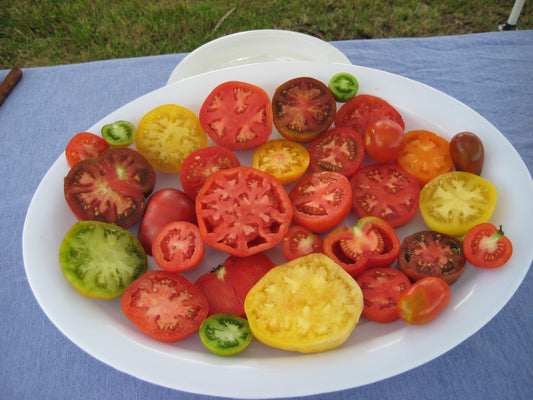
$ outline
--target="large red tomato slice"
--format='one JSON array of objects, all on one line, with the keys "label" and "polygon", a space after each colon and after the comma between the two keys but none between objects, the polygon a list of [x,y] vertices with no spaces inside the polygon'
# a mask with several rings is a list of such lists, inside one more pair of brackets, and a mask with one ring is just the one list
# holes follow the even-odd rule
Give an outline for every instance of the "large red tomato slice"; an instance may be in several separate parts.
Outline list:
[{"label": "large red tomato slice", "polygon": [[215,143],[233,150],[241,150],[255,148],[265,143],[272,132],[273,125],[272,106],[270,98],[262,88],[245,82],[235,81],[228,81],[219,85],[208,95],[199,112],[200,124]]}]

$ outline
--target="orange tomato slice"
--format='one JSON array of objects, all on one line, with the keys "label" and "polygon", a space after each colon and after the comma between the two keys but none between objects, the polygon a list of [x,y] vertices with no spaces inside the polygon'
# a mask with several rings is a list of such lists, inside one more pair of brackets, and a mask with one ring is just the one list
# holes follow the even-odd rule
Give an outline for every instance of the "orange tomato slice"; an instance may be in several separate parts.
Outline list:
[{"label": "orange tomato slice", "polygon": [[310,155],[306,148],[300,144],[286,139],[277,139],[269,141],[262,145],[254,152],[252,164],[253,167],[273,175],[280,180],[281,183],[286,184],[293,182],[302,176],[307,169],[310,163]]}]

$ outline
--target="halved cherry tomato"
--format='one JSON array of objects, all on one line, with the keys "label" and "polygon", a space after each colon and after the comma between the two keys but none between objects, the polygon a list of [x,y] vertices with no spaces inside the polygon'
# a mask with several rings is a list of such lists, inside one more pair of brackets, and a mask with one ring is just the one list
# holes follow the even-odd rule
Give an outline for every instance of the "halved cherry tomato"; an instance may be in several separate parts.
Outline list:
[{"label": "halved cherry tomato", "polygon": [[451,290],[448,284],[440,278],[436,277],[427,277],[418,281],[413,284],[403,292],[398,302],[398,314],[405,322],[415,325],[420,325],[428,323],[437,317],[447,306],[451,298]]},{"label": "halved cherry tomato", "polygon": [[400,270],[404,272],[412,281],[416,281],[428,276],[435,276],[441,278],[450,285],[454,283],[464,271],[466,260],[462,243],[456,238],[448,235],[433,231],[421,231],[412,234],[404,238],[398,260]]},{"label": "halved cherry tomato", "polygon": [[299,257],[313,253],[323,253],[323,239],[309,230],[300,225],[293,225],[289,230],[282,243],[282,248],[285,258],[290,261]]},{"label": "halved cherry tomato", "polygon": [[328,129],[333,122],[336,112],[336,102],[333,95],[326,85],[316,79],[308,77],[299,77],[290,80],[284,83],[277,88],[272,98],[274,124],[281,135],[290,140],[301,142],[307,142],[313,140]]},{"label": "halved cherry tomato", "polygon": [[361,168],[350,179],[353,199],[352,206],[357,215],[361,217],[370,216],[376,216],[386,221],[395,228],[407,223],[415,216],[418,210],[420,189],[417,180],[397,165],[391,164],[371,164]]},{"label": "halved cherry tomato", "polygon": [[510,258],[513,252],[513,248],[512,243],[509,238],[505,236],[501,226],[497,228],[493,225],[489,223],[483,223],[475,226],[467,232],[464,239],[463,246],[466,259],[473,265],[477,267],[489,269],[497,268],[503,266]]},{"label": "halved cherry tomato", "polygon": [[129,285],[122,297],[121,306],[124,313],[141,331],[157,340],[165,342],[175,342],[183,339],[198,330],[201,324],[208,314],[209,308],[207,300],[201,291],[191,282],[181,275],[162,270],[153,270],[146,273]]},{"label": "halved cherry tomato", "polygon": [[207,145],[207,136],[196,114],[184,107],[173,104],[167,104],[155,108],[144,115],[138,125],[135,138],[137,150],[148,159],[155,169],[167,173],[173,173],[180,172],[182,164],[186,157],[194,151]]},{"label": "halved cherry tomato", "polygon": [[401,294],[412,284],[408,277],[402,271],[389,267],[384,268],[374,268],[368,269],[362,273],[357,277],[357,281],[362,291],[364,300],[363,317],[369,320],[382,323],[389,323],[397,320],[399,317],[397,310],[397,304]]},{"label": "halved cherry tomato", "polygon": [[266,142],[271,134],[273,127],[271,99],[262,88],[245,82],[229,81],[221,84],[212,90],[203,103],[199,113],[200,122],[207,133],[215,143],[233,150],[241,150],[255,148]]},{"label": "halved cherry tomato", "polygon": [[397,162],[401,167],[416,178],[421,187],[437,176],[452,171],[454,166],[450,153],[449,142],[445,139],[433,132],[425,130],[416,130],[405,133],[406,143],[402,154],[398,157]]},{"label": "halved cherry tomato", "polygon": [[239,159],[232,151],[225,147],[219,146],[209,146],[197,150],[192,153],[184,160],[180,174],[180,179],[182,186],[184,192],[194,201],[198,192],[205,183],[211,174],[221,169],[227,169],[236,167],[241,165]]},{"label": "halved cherry tomato", "polygon": [[354,227],[343,226],[328,234],[324,240],[324,253],[340,265],[351,275],[356,278],[364,271],[370,268],[383,267],[388,267],[397,259],[400,252],[401,243],[397,233],[389,223],[376,217],[365,217],[360,219]]},{"label": "halved cherry tomato", "polygon": [[230,169],[220,170],[211,175],[196,197],[196,211],[200,230],[205,241],[209,246],[232,255],[243,257],[267,250],[280,243],[287,232],[292,219],[293,211],[291,203],[281,182],[272,175],[248,166],[241,166]]},{"label": "halved cherry tomato", "polygon": [[433,230],[455,236],[462,236],[477,224],[490,221],[497,202],[497,191],[492,183],[481,177],[467,172],[453,171],[439,176],[431,181],[421,190],[419,203],[422,216],[428,227]]},{"label": "halved cherry tomato", "polygon": [[405,124],[399,112],[390,104],[385,100],[379,97],[365,94],[360,94],[343,104],[337,112],[334,122],[336,127],[349,127],[353,129],[363,136],[370,125],[376,121],[386,119],[392,120],[400,125],[402,129],[405,129]]},{"label": "halved cherry tomato", "polygon": [[405,133],[402,127],[397,123],[391,120],[379,120],[372,123],[367,129],[364,134],[365,149],[370,158],[379,163],[388,163],[396,161],[403,151],[405,146],[406,140]]},{"label": "halved cherry tomato", "polygon": [[356,94],[359,88],[359,84],[355,76],[349,73],[345,72],[341,72],[334,75],[330,80],[328,86],[335,98],[339,102],[344,102],[348,101],[353,98]]},{"label": "halved cherry tomato", "polygon": [[102,136],[107,143],[112,146],[128,146],[133,143],[135,137],[136,129],[134,125],[128,121],[120,120],[105,125],[101,128],[101,132]]},{"label": "halved cherry tomato", "polygon": [[240,353],[249,345],[253,338],[253,335],[246,319],[229,314],[215,314],[205,319],[200,326],[199,331],[200,339],[207,349],[218,355],[225,356],[231,356]]},{"label": "halved cherry tomato", "polygon": [[161,228],[154,238],[152,245],[152,252],[156,265],[165,270],[171,272],[183,272],[195,268],[201,261],[205,253],[205,246],[199,229],[196,225],[186,221],[174,221],[168,223]]},{"label": "halved cherry tomato", "polygon": [[68,163],[70,167],[74,166],[76,163],[85,159],[94,158],[99,158],[102,153],[111,146],[100,136],[98,136],[90,132],[80,132],[73,137],[66,146],[65,155]]},{"label": "halved cherry tomato", "polygon": [[264,253],[259,253],[246,257],[240,257],[230,256],[220,265],[211,271],[200,276],[195,282],[198,287],[205,295],[209,303],[209,315],[223,313],[243,317],[245,316],[244,305],[245,298],[250,289],[271,269],[275,266],[269,257]]},{"label": "halved cherry tomato", "polygon": [[310,143],[307,149],[310,155],[310,167],[314,172],[327,171],[331,171],[339,173],[349,178],[360,168],[364,160],[365,154],[364,142],[362,136],[350,128],[332,128],[321,135]]},{"label": "halved cherry tomato", "polygon": [[460,132],[452,137],[450,144],[450,153],[456,170],[461,171],[469,172],[477,175],[481,174],[484,162],[484,147],[480,138],[472,132]]},{"label": "halved cherry tomato", "polygon": [[349,180],[343,175],[336,172],[315,172],[305,176],[300,180],[296,184],[289,193],[289,198],[292,204],[294,211],[293,218],[295,223],[300,225],[315,233],[323,233],[332,229],[348,216],[351,209],[352,195]]},{"label": "halved cherry tomato", "polygon": [[270,173],[274,176],[279,179],[281,183],[286,184],[293,182],[302,176],[306,171],[310,162],[310,156],[308,150],[300,144],[296,142],[283,139],[276,139],[267,142],[256,149],[253,156],[252,165],[255,168]]}]

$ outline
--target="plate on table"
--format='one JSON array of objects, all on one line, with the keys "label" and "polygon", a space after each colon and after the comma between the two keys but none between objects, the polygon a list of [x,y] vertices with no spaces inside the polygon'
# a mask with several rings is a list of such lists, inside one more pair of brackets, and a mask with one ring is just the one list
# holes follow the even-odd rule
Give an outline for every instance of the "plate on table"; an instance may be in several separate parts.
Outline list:
[{"label": "plate on table", "polygon": [[[424,364],[453,348],[480,329],[501,310],[517,289],[527,272],[533,258],[528,229],[533,223],[533,183],[527,168],[514,148],[494,126],[467,106],[443,93],[410,79],[377,70],[339,63],[292,61],[243,65],[214,71],[184,79],[145,95],[111,113],[88,130],[97,134],[104,124],[121,119],[137,124],[145,113],[161,104],[176,103],[197,113],[204,99],[215,86],[228,80],[241,80],[261,86],[271,95],[280,84],[299,76],[310,76],[327,83],[336,72],[350,72],[359,79],[359,92],[380,96],[395,106],[403,116],[407,129],[429,129],[448,139],[457,132],[468,130],[477,133],[484,142],[486,157],[483,176],[491,181],[498,190],[499,198],[492,221],[495,225],[504,224],[506,232],[513,242],[515,252],[506,266],[495,270],[484,270],[468,265],[460,279],[452,287],[452,298],[449,305],[437,319],[424,326],[411,326],[401,321],[388,324],[379,324],[362,319],[348,340],[337,349],[317,354],[302,354],[274,349],[254,340],[245,351],[236,356],[227,358],[216,356],[205,349],[196,334],[174,344],[160,343],[141,333],[122,313],[119,300],[104,301],[85,298],[73,290],[63,277],[58,262],[58,249],[65,234],[76,221],[66,204],[63,194],[63,179],[69,170],[63,153],[46,174],[35,193],[27,213],[23,235],[23,254],[27,276],[35,297],[48,317],[69,339],[91,355],[112,367],[146,381],[183,391],[220,396],[252,398],[299,396],[335,391],[359,386],[382,380]],[[223,261],[228,255],[210,249],[200,266],[183,274],[192,281]],[[409,234],[426,228],[419,213],[411,222],[397,230],[401,240]],[[179,179],[173,174],[159,174],[156,190],[165,187],[179,187]],[[279,246],[267,252],[276,264],[285,262]],[[238,153],[243,164],[250,165],[252,151]],[[343,223],[352,227],[357,219],[353,211]],[[271,138],[280,137],[275,129]],[[150,257],[150,269],[155,267]]]},{"label": "plate on table", "polygon": [[348,58],[339,50],[327,42],[315,37],[306,34],[284,30],[263,29],[239,32],[215,39],[199,47],[186,56],[176,67],[169,78],[167,84],[169,84],[188,77],[218,69],[240,65],[262,62],[283,61],[312,61],[335,62],[351,64]]}]

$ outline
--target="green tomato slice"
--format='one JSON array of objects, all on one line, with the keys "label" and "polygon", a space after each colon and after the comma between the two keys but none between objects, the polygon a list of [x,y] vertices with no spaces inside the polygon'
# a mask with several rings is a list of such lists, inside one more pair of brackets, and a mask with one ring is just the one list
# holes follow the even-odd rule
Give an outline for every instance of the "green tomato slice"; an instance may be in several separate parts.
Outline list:
[{"label": "green tomato slice", "polygon": [[70,228],[61,244],[59,254],[59,261],[64,277],[76,291],[87,297],[102,299],[112,299],[120,296],[132,282],[147,271],[147,257],[143,248],[135,236],[129,231],[114,224],[94,221],[79,221]]},{"label": "green tomato slice", "polygon": [[331,78],[328,86],[335,98],[339,102],[346,102],[353,98],[356,94],[358,90],[359,86],[357,79],[349,73],[343,72],[338,73]]},{"label": "green tomato slice", "polygon": [[134,142],[136,131],[135,126],[131,123],[127,121],[120,120],[109,124],[104,125],[101,130],[102,136],[107,143],[112,146],[127,146]]},{"label": "green tomato slice", "polygon": [[242,352],[249,344],[253,337],[251,330],[247,321],[243,318],[227,314],[214,314],[204,320],[200,326],[199,331],[200,339],[207,349],[218,355],[225,356],[230,356]]}]

